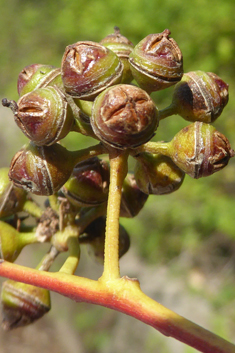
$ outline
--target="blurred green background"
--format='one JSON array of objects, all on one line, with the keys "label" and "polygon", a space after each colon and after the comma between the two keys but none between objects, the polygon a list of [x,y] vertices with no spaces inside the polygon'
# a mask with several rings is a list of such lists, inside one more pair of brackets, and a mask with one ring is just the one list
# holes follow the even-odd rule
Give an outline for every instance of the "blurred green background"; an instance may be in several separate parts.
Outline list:
[{"label": "blurred green background", "polygon": [[[230,88],[230,100],[221,117],[213,125],[228,137],[233,148],[235,148],[235,59],[235,7],[234,0],[215,1],[201,0],[182,1],[172,0],[85,0],[41,0],[37,1],[23,0],[0,0],[0,75],[1,79],[0,97],[18,100],[16,86],[18,74],[24,66],[34,63],[51,64],[59,67],[66,46],[80,40],[100,41],[105,36],[113,32],[114,25],[120,27],[121,33],[127,37],[135,44],[149,34],[161,32],[168,27],[180,47],[184,57],[184,71],[202,70],[214,72],[226,81]],[[157,268],[166,267],[172,277],[183,278],[185,290],[200,297],[197,306],[200,306],[200,298],[207,298],[215,327],[210,328],[231,341],[235,336],[235,299],[235,283],[234,279],[235,263],[235,223],[234,206],[235,184],[235,162],[233,158],[226,169],[208,178],[197,180],[186,177],[181,189],[175,193],[165,196],[150,196],[144,210],[133,220],[122,219],[122,223],[129,231],[135,254],[143,263]],[[1,108],[0,123],[1,129],[2,153],[1,165],[5,165],[26,139],[21,132],[12,127],[6,108]],[[89,353],[105,351],[103,347],[106,338],[107,326],[103,331],[94,329],[93,315],[97,315],[97,309],[87,309],[88,315],[85,320],[83,312],[81,321],[76,315],[75,326],[85,331],[92,327],[95,345],[90,343],[84,332],[85,352]],[[172,116],[161,123],[154,140],[170,140],[180,129],[188,124],[177,116]],[[92,144],[91,140],[72,133],[65,139],[65,144],[73,150]],[[170,104],[173,88],[152,95],[160,109]],[[144,350],[151,353],[153,342],[160,345],[159,353],[171,352],[168,346],[154,338],[152,343],[150,339],[141,344]],[[195,352],[182,347],[178,352]]]}]

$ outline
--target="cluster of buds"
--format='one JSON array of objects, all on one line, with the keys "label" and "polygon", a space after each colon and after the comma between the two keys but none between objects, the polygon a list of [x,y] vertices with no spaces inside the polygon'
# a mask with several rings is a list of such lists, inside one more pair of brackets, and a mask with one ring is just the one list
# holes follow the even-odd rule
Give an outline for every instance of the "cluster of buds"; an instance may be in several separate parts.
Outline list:
[{"label": "cluster of buds", "polygon": [[[25,245],[47,241],[51,248],[37,267],[46,272],[59,253],[70,250],[71,246],[75,247],[78,260],[80,253],[80,245],[85,244],[91,256],[103,264],[105,243],[105,228],[109,196],[111,172],[110,156],[126,153],[135,159],[135,169],[127,174],[122,184],[120,208],[117,212],[120,217],[135,217],[141,210],[150,195],[162,195],[172,193],[180,188],[186,175],[196,178],[208,176],[225,167],[234,153],[227,138],[211,125],[221,114],[228,101],[228,85],[214,73],[198,71],[183,73],[183,57],[180,49],[167,28],[161,33],[148,35],[135,46],[115,28],[115,32],[99,42],[81,41],[66,47],[60,69],[50,65],[34,64],[25,67],[19,75],[17,85],[19,96],[18,102],[4,98],[1,103],[12,110],[15,122],[30,141],[12,159],[10,167],[0,170],[0,258],[14,262]],[[2,289],[3,328],[12,328],[31,323],[50,309],[50,298],[47,290],[7,280]],[[161,120],[175,114],[192,123],[176,134],[170,142],[151,142],[152,137],[156,134]],[[60,141],[72,131],[94,138],[99,143],[84,150],[68,151]],[[169,107],[159,110],[151,96],[152,92],[162,90],[174,85],[172,102]],[[119,258],[126,253],[130,244],[130,238],[124,227],[119,225]],[[47,196],[46,209],[42,210],[32,199],[32,194]],[[37,221],[31,226],[26,226],[24,220],[30,214]],[[76,268],[67,266],[66,270],[73,274]],[[109,158],[97,158],[106,153]]]}]

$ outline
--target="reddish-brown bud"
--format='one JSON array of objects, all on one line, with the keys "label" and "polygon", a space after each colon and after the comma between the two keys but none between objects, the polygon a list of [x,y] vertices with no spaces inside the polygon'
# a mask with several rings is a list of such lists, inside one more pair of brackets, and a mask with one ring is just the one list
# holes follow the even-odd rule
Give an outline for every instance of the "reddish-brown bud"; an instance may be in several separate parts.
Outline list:
[{"label": "reddish-brown bud", "polygon": [[121,82],[121,78],[123,69],[123,65],[115,53],[102,45],[91,41],[82,41],[66,47],[62,60],[61,74],[64,86],[67,93],[74,97],[89,100],[93,100],[101,91],[110,86]]},{"label": "reddish-brown bud", "polygon": [[156,91],[164,89],[177,83],[181,78],[183,74],[183,59],[182,54],[176,42],[171,38],[169,38],[170,32],[167,28],[162,33],[154,34],[150,34],[137,44],[130,55],[129,60],[133,76],[139,85],[148,92]]},{"label": "reddish-brown bud", "polygon": [[107,89],[103,92],[95,99],[92,110],[91,124],[95,134],[100,140],[112,146],[122,149],[139,146],[152,138],[158,124],[158,111],[155,104],[146,92],[138,87],[135,86],[122,84],[111,87]]},{"label": "reddish-brown bud", "polygon": [[15,122],[26,136],[36,144],[39,145],[51,145],[63,138],[70,132],[74,123],[74,118],[70,107],[67,102],[63,93],[56,87],[47,87],[34,90],[22,96],[17,103],[18,108],[14,113]]}]

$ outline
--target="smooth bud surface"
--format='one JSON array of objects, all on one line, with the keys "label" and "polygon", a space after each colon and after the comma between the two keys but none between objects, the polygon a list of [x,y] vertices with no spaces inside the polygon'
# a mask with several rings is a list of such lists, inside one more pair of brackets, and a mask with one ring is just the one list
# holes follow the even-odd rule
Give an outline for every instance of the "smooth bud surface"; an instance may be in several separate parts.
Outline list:
[{"label": "smooth bud surface", "polygon": [[143,153],[138,157],[136,162],[135,167],[134,173],[136,181],[140,189],[147,194],[162,195],[171,193],[179,189],[184,179],[185,174],[182,170],[177,167],[169,157],[161,155],[154,155]]},{"label": "smooth bud surface", "polygon": [[[45,65],[37,64],[34,66],[35,65],[30,65],[24,69],[23,69],[21,74],[19,75],[18,84],[19,87],[18,90],[19,95],[22,96],[25,94],[30,92],[36,89],[45,87],[49,85],[56,85],[58,88],[63,89],[62,81],[60,73],[60,69],[55,67],[56,66],[49,65]],[[27,81],[23,84],[25,75],[27,77]]]},{"label": "smooth bud surface", "polygon": [[95,99],[92,110],[91,124],[95,134],[100,140],[112,146],[122,149],[139,146],[152,138],[155,130],[158,125],[158,111],[155,104],[146,92],[138,87],[130,85],[121,84],[108,88]]}]

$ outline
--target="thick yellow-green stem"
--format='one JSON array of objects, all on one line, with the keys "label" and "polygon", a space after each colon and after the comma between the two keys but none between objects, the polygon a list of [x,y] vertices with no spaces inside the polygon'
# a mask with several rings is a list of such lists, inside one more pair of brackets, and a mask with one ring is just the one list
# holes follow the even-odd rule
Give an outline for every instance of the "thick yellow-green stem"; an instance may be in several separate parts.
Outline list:
[{"label": "thick yellow-green stem", "polygon": [[105,239],[104,267],[104,271],[100,280],[105,282],[114,280],[120,277],[119,264],[119,223],[120,209],[122,188],[123,182],[127,173],[127,160],[129,155],[128,151],[118,151],[114,150],[109,153],[110,165],[110,179],[109,194],[107,210],[106,232]]}]

